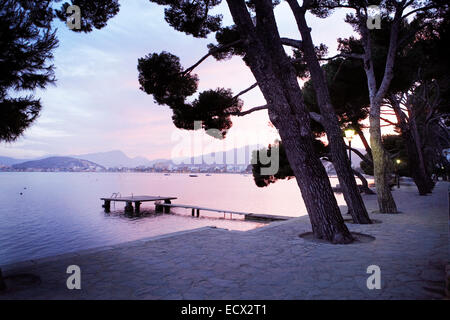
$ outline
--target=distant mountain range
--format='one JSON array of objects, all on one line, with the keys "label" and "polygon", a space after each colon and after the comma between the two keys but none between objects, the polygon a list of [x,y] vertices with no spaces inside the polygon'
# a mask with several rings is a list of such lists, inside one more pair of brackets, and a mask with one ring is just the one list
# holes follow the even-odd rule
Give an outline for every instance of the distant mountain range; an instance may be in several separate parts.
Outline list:
[{"label": "distant mountain range", "polygon": [[[161,167],[187,165],[185,166],[208,166],[215,160],[224,164],[246,166],[250,165],[252,151],[258,148],[257,144],[215,153],[207,153],[209,154],[193,157],[180,157],[172,159],[158,159],[150,160],[144,157],[137,157],[131,158],[121,151],[117,150],[106,152],[93,153],[60,157],[58,156],[42,157],[31,159],[18,159],[0,156],[0,166],[13,166],[13,168],[24,168],[24,166],[32,166],[28,168],[36,168],[51,164],[58,168],[70,164],[81,167],[90,166],[109,168],[125,168],[148,167],[159,166]],[[357,155],[353,154],[352,161],[354,167],[359,167],[360,159]],[[359,150],[364,154],[365,150]],[[78,163],[76,160],[82,160]]]},{"label": "distant mountain range", "polygon": [[[45,157],[41,157],[30,159],[19,159],[0,156],[0,166],[12,166],[17,169],[22,166],[13,166],[19,164],[36,165],[40,166],[47,163],[47,160],[57,168],[68,163],[69,159],[75,164],[77,164],[72,160],[80,160],[92,163],[99,167],[109,168],[122,167],[134,168],[140,166],[152,166],[157,160],[150,161],[147,158],[141,157],[130,158],[121,151],[111,151],[107,152],[93,153],[88,154],[64,156],[63,157],[57,156]],[[42,162],[36,162],[36,161],[46,160]],[[35,168],[34,166],[29,168]]]},{"label": "distant mountain range", "polygon": [[69,157],[49,157],[44,159],[29,161],[11,165],[15,169],[59,169],[64,170],[68,169],[73,170],[104,170],[106,168],[93,162],[87,160],[83,160]]},{"label": "distant mountain range", "polygon": [[117,150],[106,152],[93,153],[78,155],[71,155],[70,157],[81,159],[88,160],[101,165],[107,168],[122,167],[134,168],[140,166],[150,166],[157,160],[151,161],[144,157],[139,157],[131,158],[121,151]]},{"label": "distant mountain range", "polygon": [[[218,154],[217,158],[215,153],[211,153],[204,155],[193,157],[180,157],[172,159],[158,159],[150,160],[144,157],[137,157],[131,158],[121,151],[117,150],[105,152],[93,153],[77,155],[71,155],[63,157],[56,156],[48,157],[42,157],[31,159],[17,159],[9,157],[0,157],[0,166],[13,166],[17,164],[28,164],[35,161],[45,160],[53,158],[69,158],[89,161],[99,166],[107,168],[134,168],[142,166],[147,167],[151,167],[157,164],[161,166],[194,165],[205,165],[216,159],[224,164],[230,161],[242,165],[249,165],[251,158],[251,151],[258,148],[256,146],[249,146],[228,150]],[[50,161],[55,161],[58,159],[53,159]],[[38,164],[45,163],[45,161]]]}]

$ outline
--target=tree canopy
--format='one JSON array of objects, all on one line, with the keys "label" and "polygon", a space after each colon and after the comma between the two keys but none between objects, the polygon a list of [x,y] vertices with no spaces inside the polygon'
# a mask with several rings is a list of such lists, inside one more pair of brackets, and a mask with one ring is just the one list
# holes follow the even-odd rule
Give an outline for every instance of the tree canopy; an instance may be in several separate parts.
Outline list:
[{"label": "tree canopy", "polygon": [[2,70],[0,78],[0,141],[10,142],[15,140],[37,119],[42,108],[41,100],[33,95],[34,89],[44,89],[49,85],[55,83],[54,67],[51,62],[53,58],[53,51],[58,45],[56,33],[52,26],[52,22],[56,17],[65,22],[67,17],[66,10],[69,5],[77,5],[83,8],[81,30],[73,29],[73,31],[89,32],[94,28],[99,29],[105,26],[108,19],[115,15],[119,9],[118,1],[110,0],[95,1],[83,0],[75,0],[63,3],[60,9],[55,9],[56,4],[61,1],[55,0],[34,1],[28,0],[0,0],[0,69]]}]

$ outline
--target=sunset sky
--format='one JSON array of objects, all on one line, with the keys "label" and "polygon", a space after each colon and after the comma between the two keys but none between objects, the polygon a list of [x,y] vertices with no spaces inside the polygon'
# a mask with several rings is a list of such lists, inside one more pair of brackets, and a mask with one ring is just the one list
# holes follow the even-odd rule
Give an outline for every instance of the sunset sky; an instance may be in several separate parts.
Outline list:
[{"label": "sunset sky", "polygon": [[[174,30],[164,21],[163,8],[146,0],[128,0],[122,2],[119,14],[108,22],[107,27],[88,34],[70,32],[63,22],[55,22],[60,45],[54,52],[57,84],[35,93],[44,103],[41,116],[22,138],[11,144],[0,143],[0,155],[21,158],[28,158],[49,155],[65,155],[116,150],[121,150],[131,157],[144,156],[150,159],[169,158],[176,142],[174,135],[192,135],[192,132],[176,129],[171,120],[172,111],[167,107],[156,105],[152,97],[139,90],[137,66],[137,59],[149,53],[167,51],[179,56],[184,67],[188,67],[206,53],[206,45],[215,41],[212,34],[208,39],[196,39]],[[276,131],[268,126],[269,119],[266,111],[260,111],[242,118],[233,118],[233,125],[225,142],[214,141],[203,133],[199,133],[210,148],[225,149],[256,143],[268,144],[277,137]],[[200,79],[199,90],[221,87],[230,88],[236,93],[256,82],[250,72],[239,58],[218,62],[210,58],[195,70]],[[308,16],[315,44],[324,43],[329,47],[330,55],[335,54],[337,37],[348,37],[352,32],[352,28],[343,21],[344,13],[340,11],[324,21]],[[282,36],[300,39],[293,17],[284,1],[276,10],[279,29]],[[257,88],[243,96],[244,110],[265,103]],[[225,2],[216,10],[224,15],[223,25],[233,24]],[[353,145],[362,146],[357,137]]]}]

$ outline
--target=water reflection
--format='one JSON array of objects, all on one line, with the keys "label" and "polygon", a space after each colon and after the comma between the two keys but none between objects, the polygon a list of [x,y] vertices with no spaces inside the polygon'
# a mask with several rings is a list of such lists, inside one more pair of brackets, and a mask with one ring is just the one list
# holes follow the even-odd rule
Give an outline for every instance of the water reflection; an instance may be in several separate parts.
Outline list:
[{"label": "water reflection", "polygon": [[[112,214],[104,214],[100,197],[109,196],[115,192],[120,192],[122,196],[135,195],[147,195],[174,196],[179,198],[172,203],[192,204],[204,207],[246,212],[292,216],[305,215],[306,211],[295,180],[280,181],[266,188],[259,188],[254,185],[252,177],[234,174],[214,174],[210,176],[199,175],[193,179],[186,174],[174,174],[170,175],[147,173],[0,173],[0,265],[18,261],[118,243],[173,232],[207,226],[215,226],[232,230],[244,231],[258,227],[260,223],[244,221],[236,214],[231,221],[228,213],[225,220],[223,214],[201,211],[201,218],[192,218],[190,209],[173,208],[174,215],[154,214],[154,203],[142,203],[141,210],[145,214],[138,218],[130,218],[123,215],[123,202],[111,206]],[[337,195],[338,203],[343,205],[342,195]],[[337,179],[331,179],[333,185]]]}]

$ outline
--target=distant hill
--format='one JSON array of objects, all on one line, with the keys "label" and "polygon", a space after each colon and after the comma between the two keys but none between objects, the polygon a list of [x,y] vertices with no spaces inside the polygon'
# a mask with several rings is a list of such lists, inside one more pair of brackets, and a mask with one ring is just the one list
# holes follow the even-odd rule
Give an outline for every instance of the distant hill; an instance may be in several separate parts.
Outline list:
[{"label": "distant hill", "polygon": [[0,156],[0,165],[9,166],[26,161],[28,160],[22,159],[18,159],[7,157]]},{"label": "distant hill", "polygon": [[49,157],[42,159],[38,160],[28,161],[22,163],[11,165],[15,169],[50,169],[73,170],[103,170],[106,168],[96,163],[86,160],[69,157]]},{"label": "distant hill", "polygon": [[117,150],[113,151],[105,152],[93,153],[78,155],[72,155],[71,157],[79,159],[83,159],[91,161],[107,168],[122,167],[134,168],[140,166],[150,166],[155,162],[143,157],[139,157],[131,158],[121,151]]}]

